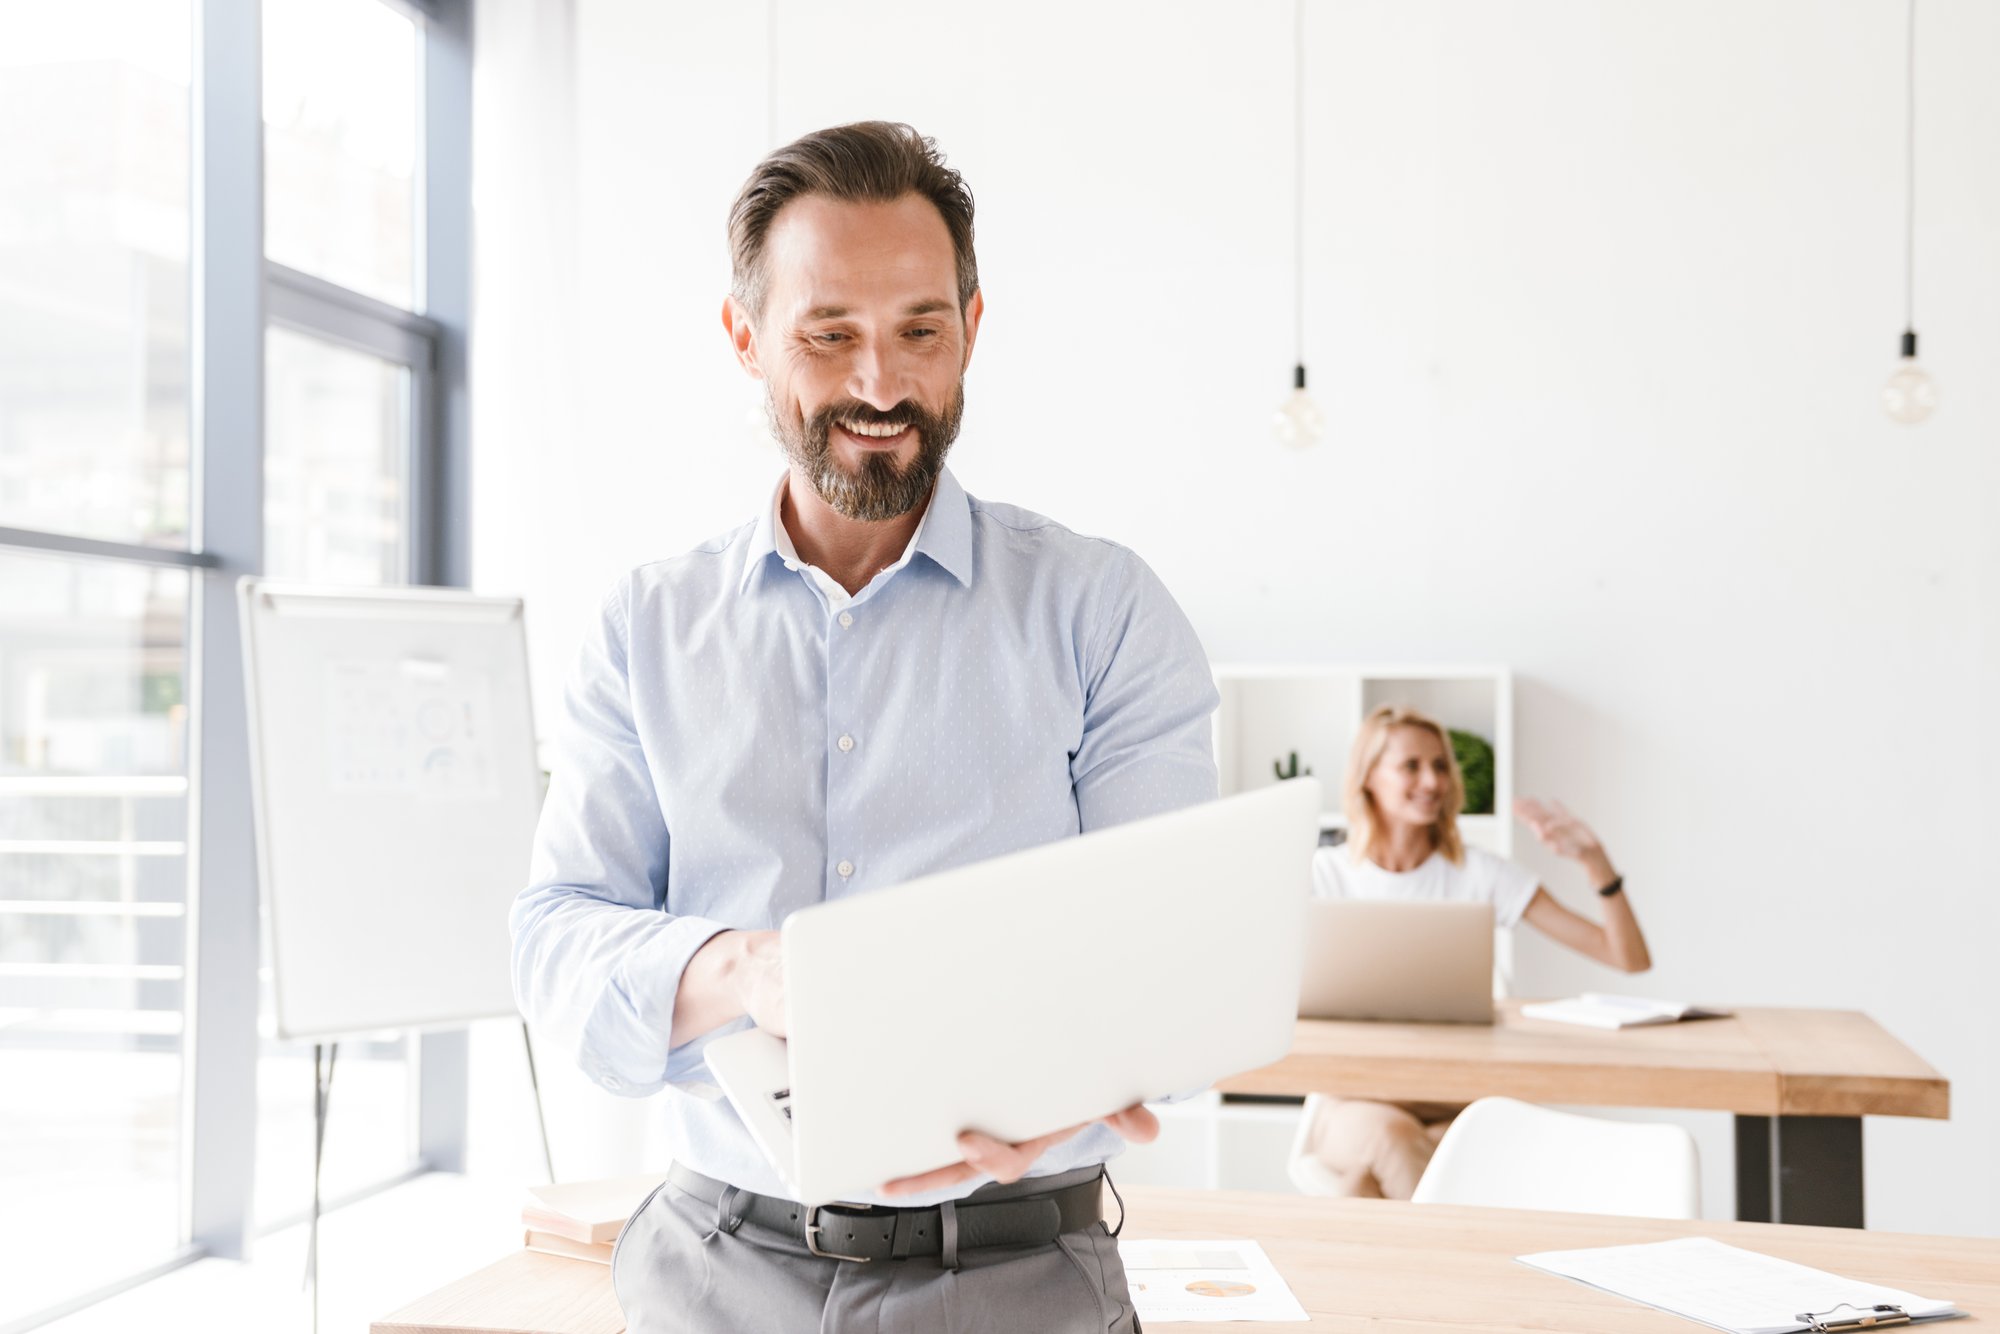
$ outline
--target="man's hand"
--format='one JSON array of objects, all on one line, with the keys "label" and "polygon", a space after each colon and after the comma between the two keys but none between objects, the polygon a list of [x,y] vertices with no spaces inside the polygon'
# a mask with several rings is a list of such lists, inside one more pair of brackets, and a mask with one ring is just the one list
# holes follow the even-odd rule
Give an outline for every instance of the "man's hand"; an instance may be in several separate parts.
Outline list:
[{"label": "man's hand", "polygon": [[[1096,1122],[1087,1122],[1016,1144],[1010,1144],[976,1131],[965,1131],[958,1136],[958,1146],[965,1156],[960,1163],[885,1183],[881,1193],[890,1196],[912,1194],[948,1187],[981,1175],[989,1175],[1001,1183],[1020,1180],[1046,1149],[1077,1134]],[[1131,1143],[1145,1144],[1156,1138],[1160,1129],[1157,1117],[1142,1104],[1137,1104],[1100,1119]]]},{"label": "man's hand", "polygon": [[785,1037],[788,1028],[781,937],[779,931],[748,931],[736,933],[741,937],[741,953],[731,972],[734,991],[742,1010],[758,1027],[775,1036]]},{"label": "man's hand", "polygon": [[780,932],[731,930],[717,934],[695,952],[684,971],[676,998],[669,1041],[676,1048],[747,1014],[760,1028],[782,1037],[788,1029]]}]

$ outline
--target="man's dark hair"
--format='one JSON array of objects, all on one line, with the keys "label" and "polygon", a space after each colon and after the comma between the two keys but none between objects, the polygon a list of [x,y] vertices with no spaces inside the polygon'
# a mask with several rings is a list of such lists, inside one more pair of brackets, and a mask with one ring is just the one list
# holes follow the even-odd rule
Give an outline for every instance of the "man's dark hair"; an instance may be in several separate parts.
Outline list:
[{"label": "man's dark hair", "polygon": [[979,287],[973,243],[973,197],[959,173],[946,164],[934,140],[899,122],[865,121],[817,131],[769,154],[750,174],[731,209],[728,226],[732,263],[732,293],[754,318],[760,318],[768,284],[764,250],[768,230],[781,209],[795,198],[817,194],[848,202],[892,202],[912,193],[926,198],[938,209],[952,238],[961,311]]}]

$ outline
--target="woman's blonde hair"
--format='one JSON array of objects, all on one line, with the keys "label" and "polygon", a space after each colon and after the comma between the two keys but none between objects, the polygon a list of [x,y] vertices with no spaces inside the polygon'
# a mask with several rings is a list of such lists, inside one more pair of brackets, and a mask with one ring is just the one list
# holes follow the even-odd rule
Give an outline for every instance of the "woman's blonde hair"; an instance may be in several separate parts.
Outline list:
[{"label": "woman's blonde hair", "polygon": [[1442,795],[1441,812],[1432,829],[1433,847],[1455,865],[1464,863],[1464,847],[1455,817],[1464,803],[1464,782],[1448,732],[1439,722],[1415,710],[1387,704],[1372,711],[1363,722],[1350,751],[1343,792],[1343,808],[1348,821],[1348,845],[1350,856],[1357,861],[1370,859],[1383,833],[1381,814],[1366,786],[1370,774],[1384,753],[1394,732],[1400,728],[1417,728],[1433,734],[1442,747],[1448,763],[1448,790]]}]

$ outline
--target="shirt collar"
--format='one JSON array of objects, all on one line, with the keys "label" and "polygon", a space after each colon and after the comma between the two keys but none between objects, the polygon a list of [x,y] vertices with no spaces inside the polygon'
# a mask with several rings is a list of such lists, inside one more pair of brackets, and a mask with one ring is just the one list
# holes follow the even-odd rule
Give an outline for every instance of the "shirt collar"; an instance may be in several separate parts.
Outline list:
[{"label": "shirt collar", "polygon": [[[925,555],[965,586],[970,586],[972,567],[970,500],[948,467],[942,470],[926,511],[899,565],[906,563],[913,554]],[[789,474],[781,475],[773,491],[771,503],[762,510],[753,530],[738,588],[747,588],[753,575],[774,555],[792,569],[803,564],[781,519],[782,502]]]},{"label": "shirt collar", "polygon": [[943,468],[940,473],[928,511],[917,535],[916,552],[927,556],[964,586],[971,587],[973,570],[970,499],[949,468]]}]

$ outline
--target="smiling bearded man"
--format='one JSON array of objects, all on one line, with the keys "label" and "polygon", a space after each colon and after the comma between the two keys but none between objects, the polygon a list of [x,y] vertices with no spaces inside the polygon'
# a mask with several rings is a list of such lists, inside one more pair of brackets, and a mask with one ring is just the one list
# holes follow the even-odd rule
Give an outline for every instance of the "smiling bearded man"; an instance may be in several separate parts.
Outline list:
[{"label": "smiling bearded man", "polygon": [[[804,477],[816,493],[844,519],[878,523],[905,515],[928,500],[959,430],[965,403],[961,376],[944,411],[936,413],[909,399],[886,412],[856,401],[828,404],[807,420],[780,411],[773,393],[767,392],[766,406],[773,430],[795,473]],[[892,453],[865,454],[857,472],[846,471],[835,459],[829,440],[836,425],[853,436],[867,436],[892,449],[904,429],[917,432],[916,455],[908,465],[899,468]]]},{"label": "smiling bearded man", "polygon": [[[783,1035],[787,1023],[778,927],[792,911],[1216,797],[1209,728],[1218,697],[1199,641],[1160,581],[1131,551],[1020,509],[970,498],[943,463],[963,414],[963,382],[982,318],[969,191],[929,141],[906,126],[871,121],[810,134],[759,163],[730,212],[733,282],[722,320],[742,369],[762,381],[789,467],[756,519],[679,557],[635,569],[611,591],[570,681],[530,879],[513,910],[515,987],[523,1010],[608,1091],[655,1102],[675,1165],[622,1232],[612,1276],[632,1334],[690,1331],[1127,1331],[1137,1327],[1115,1241],[1102,1220],[1103,1163],[1159,1126],[1144,1106],[1014,1144],[969,1131],[957,1143],[964,1159],[815,1212],[794,1201],[728,1101],[715,1099],[703,1052],[713,1038],[754,1024]],[[941,946],[963,956],[967,987],[1021,986],[1009,965],[968,939]],[[820,1249],[807,1226],[816,1213],[843,1226],[842,1255]],[[1078,1041],[1097,1041],[1088,1013],[1077,1014]]]}]

